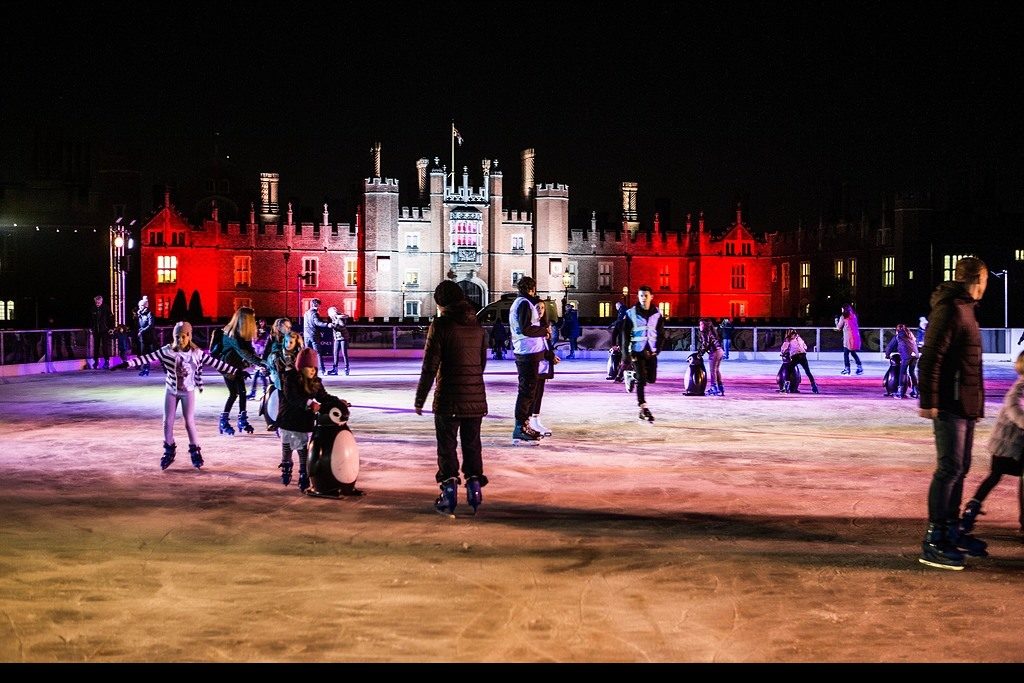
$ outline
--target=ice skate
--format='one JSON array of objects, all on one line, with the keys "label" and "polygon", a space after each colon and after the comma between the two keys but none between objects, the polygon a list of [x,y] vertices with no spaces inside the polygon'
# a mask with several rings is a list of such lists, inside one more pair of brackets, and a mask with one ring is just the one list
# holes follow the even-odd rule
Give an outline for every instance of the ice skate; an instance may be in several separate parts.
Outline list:
[{"label": "ice skate", "polygon": [[971,499],[966,505],[960,523],[960,530],[964,533],[970,533],[973,529],[976,523],[976,518],[985,513],[981,511],[981,503],[975,499]]},{"label": "ice skate", "polygon": [[440,484],[441,492],[434,504],[435,510],[440,514],[445,516],[454,517],[454,512],[457,505],[457,480],[453,477]]},{"label": "ice skate", "polygon": [[290,460],[286,461],[282,461],[278,466],[281,471],[281,478],[283,486],[288,486],[290,483],[292,478],[293,462]]},{"label": "ice skate", "polygon": [[475,514],[482,502],[482,494],[480,480],[476,477],[470,477],[467,481],[466,486],[467,502]]},{"label": "ice skate", "polygon": [[637,384],[636,372],[632,370],[624,371],[624,380],[627,391],[630,393],[634,392]]},{"label": "ice skate", "polygon": [[220,435],[234,436],[235,431],[230,424],[228,412],[224,412],[220,413],[219,430]]},{"label": "ice skate", "polygon": [[959,520],[952,520],[947,525],[947,536],[951,544],[958,549],[973,557],[988,557],[987,546],[987,542],[977,538],[968,533],[961,532],[959,526]]},{"label": "ice skate", "polygon": [[535,445],[539,443],[542,435],[532,428],[528,422],[515,425],[512,437],[513,446],[522,444]]},{"label": "ice skate", "polygon": [[310,482],[308,474],[305,470],[300,470],[298,478],[298,487],[300,491],[304,493],[310,488]]},{"label": "ice skate", "polygon": [[650,410],[648,409],[646,405],[641,405],[639,411],[638,419],[643,422],[652,423],[654,422],[654,417]]},{"label": "ice skate", "polygon": [[548,437],[552,436],[551,430],[545,427],[540,421],[539,415],[530,416],[529,422],[529,426],[540,435],[544,437]]},{"label": "ice skate", "polygon": [[924,540],[922,544],[922,552],[918,562],[932,567],[957,571],[965,569],[964,555],[951,544],[947,536],[947,528],[943,525],[930,523]]},{"label": "ice skate", "polygon": [[160,466],[162,470],[167,469],[174,460],[176,453],[176,444],[170,444],[164,443],[164,453],[160,461]]},{"label": "ice skate", "polygon": [[330,370],[328,370],[326,374],[330,376],[335,376],[339,373],[338,372],[337,368],[333,368]]},{"label": "ice skate", "polygon": [[860,365],[857,366],[856,374],[858,375],[862,375],[864,371],[862,366]]},{"label": "ice skate", "polygon": [[843,375],[851,375],[850,368],[844,368],[844,370],[842,370],[840,374]]},{"label": "ice skate", "polygon": [[192,464],[196,469],[200,469],[205,464],[201,453],[201,449],[198,445],[190,444],[189,447],[189,451]]},{"label": "ice skate", "polygon": [[243,432],[250,434],[254,433],[254,429],[247,419],[247,411],[240,411],[237,420],[237,428],[239,432],[245,431]]}]

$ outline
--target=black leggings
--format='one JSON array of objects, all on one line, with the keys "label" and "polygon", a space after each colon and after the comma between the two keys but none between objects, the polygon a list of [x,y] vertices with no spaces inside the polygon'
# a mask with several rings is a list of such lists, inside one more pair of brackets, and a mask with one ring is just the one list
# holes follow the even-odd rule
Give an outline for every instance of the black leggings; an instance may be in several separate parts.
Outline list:
[{"label": "black leggings", "polygon": [[1024,528],[1024,477],[1020,477],[1020,462],[1011,458],[999,457],[993,457],[990,474],[982,481],[973,497],[980,503],[984,501],[987,496],[993,489],[1004,475],[1018,477],[1018,496],[1019,524]]},{"label": "black leggings", "polygon": [[229,391],[229,395],[224,406],[224,413],[230,413],[237,397],[239,406],[239,412],[246,412],[246,406],[247,393],[245,381],[245,373],[240,369],[235,371],[233,377],[224,376],[225,383]]},{"label": "black leggings", "polygon": [[797,353],[792,356],[790,363],[791,367],[801,366],[804,370],[809,382],[813,385],[815,382],[808,363],[806,353]]}]

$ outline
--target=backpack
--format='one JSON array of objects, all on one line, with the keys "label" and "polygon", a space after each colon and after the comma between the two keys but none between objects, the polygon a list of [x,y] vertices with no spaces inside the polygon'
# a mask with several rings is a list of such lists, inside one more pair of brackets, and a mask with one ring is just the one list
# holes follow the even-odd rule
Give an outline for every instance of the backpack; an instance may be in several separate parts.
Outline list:
[{"label": "backpack", "polygon": [[209,354],[214,357],[219,358],[223,350],[223,328],[215,328],[212,333],[209,348]]}]

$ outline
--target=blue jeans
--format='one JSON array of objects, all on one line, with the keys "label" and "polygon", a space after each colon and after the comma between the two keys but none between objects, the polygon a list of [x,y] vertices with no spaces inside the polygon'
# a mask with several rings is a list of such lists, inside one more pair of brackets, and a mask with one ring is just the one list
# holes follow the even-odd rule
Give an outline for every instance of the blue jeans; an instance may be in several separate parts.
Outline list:
[{"label": "blue jeans", "polygon": [[973,437],[976,419],[959,417],[941,410],[933,422],[937,454],[937,466],[932,478],[928,494],[928,510],[929,522],[943,524],[959,518],[964,479],[970,468],[972,453]]},{"label": "blue jeans", "polygon": [[844,365],[847,370],[851,369],[850,368],[850,356],[852,355],[858,367],[861,367],[862,365],[861,361],[856,351],[844,348]]},{"label": "blue jeans", "polygon": [[731,344],[731,339],[727,338],[722,340],[723,348],[724,352],[724,356],[727,360],[729,357],[730,350]]}]

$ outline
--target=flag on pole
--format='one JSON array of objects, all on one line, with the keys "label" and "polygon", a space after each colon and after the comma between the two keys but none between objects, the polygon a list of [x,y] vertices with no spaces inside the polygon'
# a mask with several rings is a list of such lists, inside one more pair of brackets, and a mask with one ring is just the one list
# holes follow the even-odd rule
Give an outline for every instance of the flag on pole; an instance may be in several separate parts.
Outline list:
[{"label": "flag on pole", "polygon": [[453,136],[457,141],[460,147],[463,143],[463,139],[461,135],[453,123],[452,128],[452,132]]}]

